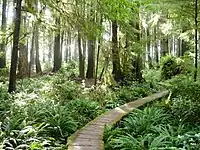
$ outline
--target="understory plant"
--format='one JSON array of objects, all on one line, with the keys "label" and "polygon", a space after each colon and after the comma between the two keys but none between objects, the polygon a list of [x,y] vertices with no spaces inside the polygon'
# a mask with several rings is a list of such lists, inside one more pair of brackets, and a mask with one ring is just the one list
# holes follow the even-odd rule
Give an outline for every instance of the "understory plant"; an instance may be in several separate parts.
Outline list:
[{"label": "understory plant", "polygon": [[0,149],[29,149],[33,150],[40,149],[66,149],[67,138],[76,131],[107,110],[114,108],[120,105],[148,95],[155,92],[155,88],[146,82],[141,84],[134,82],[129,87],[125,86],[110,87],[105,84],[98,85],[97,87],[87,87],[74,78],[74,74],[76,77],[76,71],[73,66],[66,66],[60,70],[57,74],[51,74],[40,77],[29,78],[18,81],[18,85],[16,93],[10,94],[7,93],[7,83],[0,83],[0,145],[1,145]]},{"label": "understory plant", "polygon": [[199,90],[200,82],[194,82],[186,76],[180,76],[171,80],[166,84],[171,92],[170,96],[166,99],[159,102],[156,102],[142,110],[135,110],[115,126],[107,127],[104,135],[105,149],[112,150],[133,150],[131,149],[140,150],[157,150],[161,149],[168,150],[172,149],[173,150],[183,149],[184,150],[194,150],[199,149],[200,145],[200,135],[199,137],[200,130],[199,126],[200,122],[199,99]]}]

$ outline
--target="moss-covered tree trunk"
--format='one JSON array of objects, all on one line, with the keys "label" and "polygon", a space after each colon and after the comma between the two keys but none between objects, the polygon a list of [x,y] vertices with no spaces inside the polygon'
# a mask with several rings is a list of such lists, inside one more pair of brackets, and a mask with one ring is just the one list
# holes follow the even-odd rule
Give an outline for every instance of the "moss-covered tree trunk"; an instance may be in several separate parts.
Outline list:
[{"label": "moss-covered tree trunk", "polygon": [[119,48],[118,47],[118,36],[117,32],[118,28],[118,25],[116,20],[113,20],[112,23],[112,59],[113,69],[112,73],[115,80],[116,81],[120,81],[122,78],[122,74],[120,66]]}]

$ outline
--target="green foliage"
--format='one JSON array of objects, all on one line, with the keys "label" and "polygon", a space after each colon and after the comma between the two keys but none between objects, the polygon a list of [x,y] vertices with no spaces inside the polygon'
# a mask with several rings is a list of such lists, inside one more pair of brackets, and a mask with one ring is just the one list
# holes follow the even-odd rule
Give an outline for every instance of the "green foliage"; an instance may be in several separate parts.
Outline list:
[{"label": "green foliage", "polygon": [[171,112],[172,113],[174,118],[179,118],[180,121],[188,122],[193,123],[199,123],[200,121],[200,112],[199,108],[200,106],[199,101],[195,101],[189,100],[183,97],[181,97],[173,99],[174,102],[172,104],[170,108]]},{"label": "green foliage", "polygon": [[53,82],[53,91],[52,96],[53,96],[60,101],[66,102],[70,100],[76,99],[81,95],[81,91],[80,87],[76,82],[67,80],[64,76],[65,75],[59,75],[58,78],[57,76]]},{"label": "green foliage", "polygon": [[143,70],[143,78],[144,78],[146,82],[151,83],[156,83],[160,81],[161,79],[161,71],[160,70],[150,69],[148,70]]},{"label": "green foliage", "polygon": [[119,101],[123,102],[120,104],[125,103],[135,100],[139,98],[144,97],[151,94],[153,90],[153,87],[152,89],[148,83],[146,84],[135,84],[131,86],[127,87],[121,87],[118,93],[118,97]]},{"label": "green foliage", "polygon": [[[168,118],[167,114],[161,109],[155,108],[146,108],[143,110],[137,110],[135,111],[126,118],[123,121],[120,125],[120,128],[113,131],[112,132],[112,128],[105,132],[111,133],[109,137],[106,133],[106,148],[111,149],[140,149],[149,149],[165,145],[166,143],[165,139],[168,138],[166,135],[161,135],[157,137],[156,136],[157,129],[154,127],[159,127],[158,124],[165,124]],[[121,131],[117,134],[118,132],[116,131]]]},{"label": "green foliage", "polygon": [[163,59],[162,62],[161,75],[162,79],[166,79],[164,80],[170,79],[174,76],[182,73],[183,72],[183,68],[182,61],[179,61],[179,59],[177,59],[174,57],[170,56],[167,56],[162,58]]},{"label": "green foliage", "polygon": [[67,105],[68,110],[67,108],[67,110],[70,112],[72,117],[78,122],[79,126],[83,126],[84,125],[90,121],[94,119],[103,112],[100,107],[98,103],[94,101],[88,100],[72,100],[74,101],[70,101]]},{"label": "green foliage", "polygon": [[131,114],[130,114],[129,118],[124,119],[122,126],[123,126],[125,131],[132,135],[136,136],[140,134],[145,134],[152,130],[152,128],[158,124],[159,123],[166,123],[164,122],[168,119],[166,115],[163,111],[163,110],[155,108],[148,108],[148,107],[143,110],[138,110]]},{"label": "green foliage", "polygon": [[166,112],[163,108],[158,108],[154,107],[145,108],[144,110],[139,110],[135,111],[126,118],[120,123],[119,127],[116,128],[110,127],[106,129],[104,138],[106,143],[105,148],[110,150],[115,149],[125,150],[128,149],[138,149],[136,150],[145,149],[163,149],[170,150],[168,149],[189,148],[194,148],[198,146],[199,136],[198,131],[200,130],[195,127],[191,129],[195,132],[190,133],[191,128],[186,123],[185,125],[177,122],[179,118],[172,118],[175,120],[171,120],[172,115],[170,112]]},{"label": "green foliage", "polygon": [[193,82],[193,79],[191,77],[187,76],[179,76],[173,79],[168,82],[169,83],[168,87],[172,92],[172,97],[183,97],[185,99],[193,101],[193,102],[198,101],[199,101],[200,93],[200,83],[198,82]]},{"label": "green foliage", "polygon": [[0,68],[0,76],[4,76],[5,77],[9,76],[9,68]]},{"label": "green foliage", "polygon": [[9,68],[0,68],[0,82],[1,82],[5,83],[8,79],[9,75]]},{"label": "green foliage", "polygon": [[167,100],[164,100],[142,110],[137,110],[132,113],[125,118],[115,127],[110,127],[106,129],[104,138],[105,144],[105,148],[110,150],[115,149],[125,150],[128,149],[153,149],[167,149],[165,150],[174,149],[199,149],[199,143],[200,137],[199,135],[200,129],[198,126],[200,122],[199,99],[199,82],[194,82],[190,77],[184,76],[178,76],[168,81],[167,87],[171,90],[172,94]]},{"label": "green foliage", "polygon": [[100,85],[96,88],[92,87],[86,87],[86,85],[70,80],[74,76],[70,76],[76,71],[72,65],[65,66],[60,70],[58,74],[20,80],[18,81],[18,91],[10,96],[7,92],[7,85],[2,83],[0,85],[0,143],[0,147],[12,149],[62,149],[66,149],[66,139],[78,129],[82,127],[90,121],[94,119],[108,109],[114,108],[120,105],[152,93],[154,90],[149,83],[142,83],[144,84],[135,83],[129,87],[110,88],[105,85]]},{"label": "green foliage", "polygon": [[0,120],[6,117],[9,112],[11,104],[12,104],[12,99],[11,101],[10,96],[7,91],[6,85],[5,85],[1,83],[0,84]]}]

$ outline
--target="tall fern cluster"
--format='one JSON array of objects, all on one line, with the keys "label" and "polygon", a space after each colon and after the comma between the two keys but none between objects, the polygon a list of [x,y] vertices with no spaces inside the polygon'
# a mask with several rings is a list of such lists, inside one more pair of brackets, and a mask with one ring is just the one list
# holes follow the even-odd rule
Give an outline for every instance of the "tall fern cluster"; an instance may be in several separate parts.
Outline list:
[{"label": "tall fern cluster", "polygon": [[77,72],[68,66],[61,69],[59,73],[53,76],[42,76],[44,77],[26,79],[18,81],[18,91],[10,96],[7,92],[7,83],[0,83],[0,149],[28,149],[32,150],[41,149],[66,149],[67,138],[77,130],[107,110],[114,108],[124,103],[138,99],[138,98],[146,96],[156,91],[157,89],[151,86],[150,83],[145,83],[139,84],[133,83],[132,86],[126,87],[110,88],[105,85],[101,85],[96,88],[88,88],[84,83],[80,84],[77,80],[70,80],[75,73]]},{"label": "tall fern cluster", "polygon": [[167,150],[194,150],[199,149],[200,145],[200,130],[199,126],[200,122],[200,118],[199,91],[200,82],[195,83],[190,80],[190,78],[184,77],[178,77],[168,82],[168,87],[172,94],[167,100],[163,100],[155,103],[151,106],[147,107],[142,110],[135,110],[129,115],[120,122],[118,124],[116,127],[108,126],[104,134],[105,149],[110,150],[160,150],[158,149]]}]

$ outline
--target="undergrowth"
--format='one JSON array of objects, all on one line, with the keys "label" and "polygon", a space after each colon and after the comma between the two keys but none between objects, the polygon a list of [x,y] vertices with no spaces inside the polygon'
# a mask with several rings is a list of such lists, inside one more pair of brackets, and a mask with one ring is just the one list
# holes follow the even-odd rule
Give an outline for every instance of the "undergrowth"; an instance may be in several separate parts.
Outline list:
[{"label": "undergrowth", "polygon": [[191,78],[186,76],[180,76],[166,82],[166,87],[172,92],[168,98],[158,102],[153,103],[151,106],[147,107],[142,110],[136,110],[134,111],[115,126],[107,126],[104,135],[105,149],[110,150],[160,150],[158,149],[167,150],[195,150],[199,149],[200,145],[200,130],[199,126],[200,122],[200,113],[199,94],[200,82],[193,82]]},{"label": "undergrowth", "polygon": [[0,149],[28,149],[32,150],[41,149],[66,149],[67,138],[76,131],[95,118],[106,111],[106,110],[114,108],[120,105],[151,94],[159,89],[149,82],[141,83],[143,84],[132,83],[132,86],[126,87],[127,86],[122,87],[110,88],[103,84],[95,88],[93,87],[88,88],[87,86],[76,81],[72,80],[77,73],[73,65],[63,67],[58,74],[32,78],[23,79],[18,81],[17,85],[18,85],[16,93],[11,95],[7,93],[7,82],[1,82],[0,85]]}]

